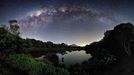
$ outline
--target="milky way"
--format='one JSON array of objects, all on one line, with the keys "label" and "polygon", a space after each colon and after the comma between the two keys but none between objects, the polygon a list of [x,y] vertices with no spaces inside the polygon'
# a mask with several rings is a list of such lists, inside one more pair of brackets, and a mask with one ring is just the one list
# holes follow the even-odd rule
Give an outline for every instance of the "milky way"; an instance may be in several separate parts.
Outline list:
[{"label": "milky way", "polygon": [[[46,32],[51,33],[50,35],[59,36],[55,39],[61,38],[64,39],[65,37],[69,40],[73,38],[77,38],[75,39],[78,40],[86,36],[86,38],[82,40],[84,40],[88,38],[88,37],[87,34],[90,35],[95,36],[96,36],[96,34],[92,34],[92,32],[96,32],[97,29],[100,29],[95,26],[99,25],[97,24],[105,26],[114,24],[117,20],[113,17],[115,15],[110,15],[102,13],[97,11],[82,7],[76,6],[66,7],[68,6],[62,6],[60,7],[44,7],[33,12],[28,15],[30,16],[27,16],[19,20],[20,25],[24,34],[29,35],[32,33],[32,35],[38,35],[36,34],[40,33],[42,34],[37,36],[40,36],[45,37],[47,33],[44,32]],[[66,36],[61,36],[61,33],[62,34],[67,34],[71,35],[71,38],[65,35]],[[84,30],[91,30],[91,32],[88,32]],[[80,35],[78,34],[82,34],[84,35],[79,37],[78,36]],[[87,33],[86,35],[83,33]],[[105,22],[106,20],[107,22],[107,23]],[[53,31],[52,34],[51,32],[52,31]],[[31,31],[33,32],[30,32]]]}]

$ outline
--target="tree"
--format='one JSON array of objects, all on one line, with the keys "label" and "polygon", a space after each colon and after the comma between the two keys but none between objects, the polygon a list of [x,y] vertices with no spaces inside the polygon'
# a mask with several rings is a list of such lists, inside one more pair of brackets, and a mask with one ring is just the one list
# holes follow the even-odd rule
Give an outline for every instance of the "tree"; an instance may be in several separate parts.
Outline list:
[{"label": "tree", "polygon": [[101,42],[103,42],[103,46],[106,48],[108,48],[108,50],[112,50],[110,51],[117,55],[119,56],[120,55],[124,55],[122,56],[126,55],[130,55],[128,56],[132,55],[131,48],[130,48],[132,44],[130,43],[134,42],[134,28],[133,24],[129,23],[124,23],[120,24],[115,27],[113,28],[115,29],[106,32],[105,35],[105,36]]},{"label": "tree", "polygon": [[20,53],[21,45],[21,40],[22,40],[18,35],[14,35],[14,34],[10,32],[6,29],[2,27],[0,27],[0,51],[3,53],[1,54],[6,53],[7,54],[11,52],[15,52],[13,51],[18,52],[19,51]]},{"label": "tree", "polygon": [[9,21],[10,27],[11,34],[12,33],[15,35],[19,35],[20,34],[19,31],[20,28],[18,24],[17,20],[11,20]]}]

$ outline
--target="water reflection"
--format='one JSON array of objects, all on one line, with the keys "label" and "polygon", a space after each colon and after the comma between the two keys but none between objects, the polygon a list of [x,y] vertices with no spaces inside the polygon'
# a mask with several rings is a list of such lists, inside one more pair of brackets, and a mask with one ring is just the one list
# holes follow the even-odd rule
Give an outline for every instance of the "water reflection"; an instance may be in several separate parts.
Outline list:
[{"label": "water reflection", "polygon": [[73,51],[71,52],[67,51],[63,54],[64,53],[59,53],[55,54],[59,57],[59,64],[71,65],[78,64],[76,63],[80,64],[85,61],[86,61],[92,57],[91,54],[87,54],[86,51],[82,50],[78,51]]}]

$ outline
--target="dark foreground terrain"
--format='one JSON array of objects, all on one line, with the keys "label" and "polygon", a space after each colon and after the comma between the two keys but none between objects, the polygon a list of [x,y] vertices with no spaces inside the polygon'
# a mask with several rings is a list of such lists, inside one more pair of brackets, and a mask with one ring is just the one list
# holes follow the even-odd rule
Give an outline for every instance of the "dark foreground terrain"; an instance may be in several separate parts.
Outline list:
[{"label": "dark foreground terrain", "polygon": [[[38,40],[32,39],[22,39],[19,35],[9,31],[6,29],[2,27],[0,29],[0,75],[134,75],[134,30],[134,26],[130,23],[124,23],[117,25],[113,30],[109,30],[104,33],[104,35],[103,39],[97,42],[94,42],[89,45],[85,46],[83,49],[85,49],[87,53],[90,53],[93,57],[87,61],[83,62],[82,64],[78,64],[70,66],[61,65],[57,63],[58,64],[52,64],[48,62],[49,60],[50,59],[49,57],[48,61],[44,61],[35,60],[31,53],[32,50],[30,51],[31,52],[24,50],[28,48],[33,49],[34,52],[35,53],[36,52],[34,49],[39,48],[47,48],[47,52],[49,53],[49,48],[54,48],[70,49],[82,49],[81,47],[76,47],[68,46],[65,44],[64,43],[60,44],[54,44],[51,42],[43,42]],[[51,59],[55,59],[53,58],[51,58]]]}]

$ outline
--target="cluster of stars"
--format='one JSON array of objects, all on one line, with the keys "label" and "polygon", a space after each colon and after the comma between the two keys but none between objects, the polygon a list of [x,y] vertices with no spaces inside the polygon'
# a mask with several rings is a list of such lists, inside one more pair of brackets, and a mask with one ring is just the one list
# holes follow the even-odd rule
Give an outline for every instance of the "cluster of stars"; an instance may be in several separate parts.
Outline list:
[{"label": "cluster of stars", "polygon": [[21,22],[24,23],[25,23],[29,25],[36,25],[42,23],[47,23],[51,21],[48,21],[53,19],[50,19],[50,17],[61,16],[69,15],[67,16],[71,15],[72,16],[79,14],[77,15],[84,13],[82,14],[89,16],[87,15],[93,16],[95,15],[90,12],[86,10],[83,10],[83,8],[74,6],[72,7],[68,7],[62,6],[64,7],[54,8],[49,8],[45,7],[36,11],[31,13],[32,14],[28,14],[30,15],[20,20],[20,24]]},{"label": "cluster of stars", "polygon": [[[91,23],[95,21],[104,22],[105,24],[104,20],[105,20],[111,23],[113,22],[112,18],[108,17],[102,13],[91,10],[92,9],[76,6],[62,6],[60,7],[44,7],[35,11],[31,13],[27,16],[19,20],[19,26],[20,24],[22,29],[23,27],[23,30],[33,27],[36,27],[40,25],[50,25],[54,24],[54,25],[56,24],[60,26],[60,24],[70,24],[68,23],[72,24],[74,21],[74,24],[79,24],[77,23],[82,22],[82,24],[88,22],[90,23],[91,20]],[[67,27],[66,25],[65,27]]]}]

